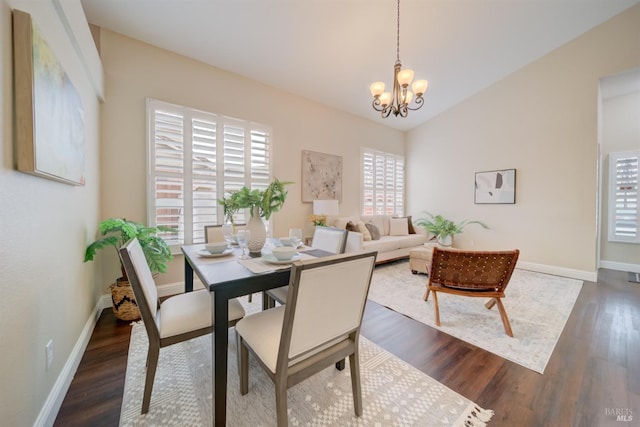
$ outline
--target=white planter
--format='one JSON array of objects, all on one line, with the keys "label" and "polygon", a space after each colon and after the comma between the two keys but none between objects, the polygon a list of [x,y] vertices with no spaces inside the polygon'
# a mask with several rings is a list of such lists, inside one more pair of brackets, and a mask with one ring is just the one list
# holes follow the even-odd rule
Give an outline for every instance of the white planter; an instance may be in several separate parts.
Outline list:
[{"label": "white planter", "polygon": [[437,241],[440,246],[447,247],[451,247],[453,244],[453,237],[452,235],[449,235],[445,236],[439,236],[437,237]]}]

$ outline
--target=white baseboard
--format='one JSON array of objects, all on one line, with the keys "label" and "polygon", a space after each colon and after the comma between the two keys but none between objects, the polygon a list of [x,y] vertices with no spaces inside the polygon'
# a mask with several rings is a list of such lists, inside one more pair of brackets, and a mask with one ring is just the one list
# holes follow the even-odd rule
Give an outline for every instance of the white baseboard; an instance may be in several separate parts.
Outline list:
[{"label": "white baseboard", "polygon": [[517,261],[517,268],[527,270],[548,274],[560,276],[593,282],[597,282],[597,271],[586,271],[567,268],[533,263],[529,262]]},{"label": "white baseboard", "polygon": [[601,260],[600,263],[600,267],[603,268],[619,271],[638,273],[640,273],[640,265],[637,264],[623,263],[618,262]]},{"label": "white baseboard", "polygon": [[102,297],[97,302],[88,319],[65,364],[51,390],[34,424],[34,427],[46,427],[53,426],[57,415],[88,344],[91,336],[102,310],[101,303]]}]

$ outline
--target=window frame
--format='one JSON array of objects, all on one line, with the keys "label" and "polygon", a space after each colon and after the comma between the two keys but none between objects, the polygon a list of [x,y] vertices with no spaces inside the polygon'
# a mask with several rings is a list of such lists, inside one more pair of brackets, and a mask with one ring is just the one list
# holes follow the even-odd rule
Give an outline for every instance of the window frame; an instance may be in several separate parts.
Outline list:
[{"label": "window frame", "polygon": [[[198,177],[193,174],[193,166],[196,161],[193,156],[194,138],[193,139],[194,119],[215,123],[215,163],[213,184],[216,200],[223,197],[231,189],[246,186],[250,188],[266,188],[273,176],[273,162],[272,157],[273,147],[272,128],[266,125],[216,114],[151,98],[146,98],[146,122],[147,126],[146,145],[146,181],[147,219],[149,226],[158,226],[156,203],[156,177],[160,175],[155,171],[156,159],[156,113],[160,111],[177,114],[182,117],[182,174],[178,175],[182,184],[181,196],[183,204],[181,208],[180,218],[175,224],[183,227],[176,239],[172,233],[161,236],[166,239],[173,252],[177,252],[182,245],[204,242],[204,225],[218,225],[224,223],[223,207],[216,202],[212,221],[202,225],[202,236],[194,228],[194,183]],[[225,128],[242,128],[243,150],[243,164],[241,180],[227,178],[224,173],[231,168],[224,158],[229,149],[226,138]],[[262,134],[266,135],[264,157],[267,161],[254,167],[252,153],[258,147],[253,138]],[[234,217],[237,223],[242,223],[249,219],[250,213],[247,208]]]},{"label": "window frame", "polygon": [[[362,147],[361,152],[361,182],[360,211],[362,215],[383,215],[404,216],[406,207],[406,160],[404,155],[395,153],[385,152],[380,150]],[[393,161],[393,171],[391,174],[394,183],[390,189],[384,181],[381,189],[377,189],[375,177],[381,174],[384,178],[390,176],[386,166],[381,172],[374,164],[373,180],[372,185],[368,185],[367,166],[367,156],[374,156],[374,163],[376,157],[381,159],[383,165],[387,166],[389,162]],[[372,193],[372,199],[370,203],[366,200],[368,190]],[[398,191],[397,184],[400,177],[402,188]],[[382,206],[375,202],[382,196]],[[393,201],[388,203],[390,196]],[[398,194],[401,198],[398,204]],[[383,193],[379,197],[378,193]],[[378,170],[377,174],[374,170]],[[397,176],[400,172],[401,176]],[[371,212],[367,211],[371,208]]]},{"label": "window frame", "polygon": [[[607,202],[608,206],[608,241],[615,243],[627,243],[640,244],[640,175],[638,169],[640,166],[640,150],[631,150],[627,151],[613,152],[609,153],[609,176],[608,189],[609,193]],[[636,163],[635,180],[630,183],[635,186],[635,211],[631,211],[631,215],[635,215],[635,235],[631,236],[617,233],[618,201],[617,192],[618,194],[618,173],[617,162],[622,159],[635,159]],[[630,208],[628,200],[629,196],[625,196],[625,207]]]}]

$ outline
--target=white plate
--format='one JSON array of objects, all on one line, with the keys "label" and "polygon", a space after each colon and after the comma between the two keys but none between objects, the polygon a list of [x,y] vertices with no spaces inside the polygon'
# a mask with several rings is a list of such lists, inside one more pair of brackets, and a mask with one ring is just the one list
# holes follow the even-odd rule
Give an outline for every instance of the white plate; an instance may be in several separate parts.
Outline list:
[{"label": "white plate", "polygon": [[214,258],[227,256],[234,252],[232,248],[229,248],[218,254],[213,254],[208,251],[209,250],[203,249],[199,250],[197,253],[199,256],[209,258]]},{"label": "white plate", "polygon": [[262,257],[262,258],[265,262],[276,265],[280,265],[289,264],[300,259],[302,255],[298,254],[294,255],[291,259],[287,260],[279,260],[272,254],[267,254]]}]

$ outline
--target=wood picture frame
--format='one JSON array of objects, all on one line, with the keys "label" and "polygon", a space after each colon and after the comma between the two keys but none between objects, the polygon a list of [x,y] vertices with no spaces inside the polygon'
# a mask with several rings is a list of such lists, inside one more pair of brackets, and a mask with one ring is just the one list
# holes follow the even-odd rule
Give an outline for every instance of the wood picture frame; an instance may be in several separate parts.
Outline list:
[{"label": "wood picture frame", "polygon": [[16,120],[16,166],[19,171],[73,185],[85,185],[85,154],[84,115],[81,97],[65,71],[29,14],[18,10],[13,10],[14,71]]}]

